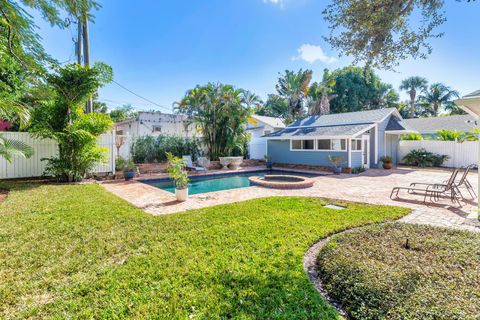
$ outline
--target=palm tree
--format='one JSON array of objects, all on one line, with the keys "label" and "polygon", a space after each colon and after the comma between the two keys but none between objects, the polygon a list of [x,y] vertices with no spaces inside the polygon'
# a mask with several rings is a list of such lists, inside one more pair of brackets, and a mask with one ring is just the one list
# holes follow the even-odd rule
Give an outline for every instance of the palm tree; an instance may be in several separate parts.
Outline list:
[{"label": "palm tree", "polygon": [[279,96],[287,100],[290,116],[293,120],[303,115],[305,111],[304,105],[305,99],[307,95],[310,82],[312,78],[312,70],[306,70],[304,71],[301,69],[297,72],[286,70],[284,74],[280,74],[280,76],[276,85],[276,89]]},{"label": "palm tree", "polygon": [[415,114],[415,102],[416,96],[418,91],[422,91],[426,89],[427,87],[428,82],[425,78],[417,76],[412,76],[402,81],[400,86],[400,90],[404,90],[408,92],[410,96],[410,118],[413,118]]},{"label": "palm tree", "polygon": [[426,107],[434,116],[438,116],[440,110],[443,106],[447,106],[451,104],[453,99],[459,97],[458,91],[454,90],[447,86],[441,83],[434,83],[425,91],[424,95],[420,96],[419,99],[422,105]]},{"label": "palm tree", "polygon": [[[12,139],[8,139],[1,135],[0,136],[0,157],[2,157],[10,163],[13,161],[13,157],[17,155],[27,158],[31,157],[33,154],[33,150],[31,147],[20,141]],[[0,119],[8,120],[11,121],[15,119],[18,119],[22,127],[26,125],[30,119],[30,115],[27,108],[21,105],[9,100],[4,99],[0,99]]]},{"label": "palm tree", "polygon": [[322,82],[314,82],[310,87],[308,91],[307,98],[307,106],[309,115],[322,115],[330,113],[330,101],[338,95],[333,94],[334,90],[335,83],[336,83],[335,79],[330,77],[328,69],[324,69],[324,72]]}]

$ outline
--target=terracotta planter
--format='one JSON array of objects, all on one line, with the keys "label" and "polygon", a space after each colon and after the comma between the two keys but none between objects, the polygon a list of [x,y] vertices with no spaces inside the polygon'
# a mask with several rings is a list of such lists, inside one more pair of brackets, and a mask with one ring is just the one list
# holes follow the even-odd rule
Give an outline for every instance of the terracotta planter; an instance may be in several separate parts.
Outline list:
[{"label": "terracotta planter", "polygon": [[383,168],[387,170],[393,169],[392,168],[392,163],[390,162],[384,162],[383,164]]}]

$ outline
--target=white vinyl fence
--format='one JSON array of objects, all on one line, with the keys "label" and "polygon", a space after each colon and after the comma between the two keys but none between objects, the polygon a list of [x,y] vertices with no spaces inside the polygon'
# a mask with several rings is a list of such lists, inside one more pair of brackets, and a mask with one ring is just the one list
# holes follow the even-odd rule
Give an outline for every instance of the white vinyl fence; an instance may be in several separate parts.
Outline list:
[{"label": "white vinyl fence", "polygon": [[[46,139],[41,139],[33,138],[29,133],[23,132],[1,132],[0,134],[7,139],[15,139],[23,142],[34,148],[34,154],[29,160],[19,156],[15,156],[11,164],[1,157],[0,158],[0,179],[25,178],[42,176],[46,165],[46,161],[41,161],[42,158],[47,158],[58,155],[58,147],[55,141]],[[99,165],[95,168],[94,172],[99,173],[115,172],[115,166],[116,151],[115,144],[115,136],[111,134],[106,134],[99,137],[98,142],[99,146],[108,149],[107,154],[107,162]]]},{"label": "white vinyl fence", "polygon": [[448,156],[449,157],[443,164],[444,167],[460,167],[478,163],[478,141],[468,141],[461,143],[453,141],[434,141],[427,140],[411,141],[405,140],[399,142],[398,151],[398,158],[400,162],[411,150],[419,149],[423,148],[430,152]]}]

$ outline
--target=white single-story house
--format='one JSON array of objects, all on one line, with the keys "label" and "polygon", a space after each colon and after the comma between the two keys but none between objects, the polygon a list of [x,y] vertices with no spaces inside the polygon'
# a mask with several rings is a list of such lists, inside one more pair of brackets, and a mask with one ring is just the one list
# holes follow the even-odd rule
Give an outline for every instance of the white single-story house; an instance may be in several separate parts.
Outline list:
[{"label": "white single-story house", "polygon": [[284,129],[263,136],[267,139],[267,152],[274,163],[313,166],[331,166],[329,155],[343,158],[342,166],[350,168],[361,167],[370,168],[378,167],[381,157],[387,155],[393,157],[393,162],[397,164],[397,146],[402,134],[417,133],[406,124],[396,108],[382,109],[334,114],[311,116],[297,120]]},{"label": "white single-story house", "polygon": [[282,118],[264,116],[256,115],[252,115],[248,120],[247,131],[250,137],[249,146],[249,155],[251,159],[263,159],[267,153],[267,140],[263,136],[282,129],[285,128],[285,125]]},{"label": "white single-story house", "polygon": [[152,136],[165,135],[189,137],[194,136],[196,132],[194,125],[187,125],[187,118],[185,115],[169,114],[158,112],[151,112],[139,111],[136,117],[127,119],[123,121],[115,123],[115,129],[116,135],[123,136]]}]

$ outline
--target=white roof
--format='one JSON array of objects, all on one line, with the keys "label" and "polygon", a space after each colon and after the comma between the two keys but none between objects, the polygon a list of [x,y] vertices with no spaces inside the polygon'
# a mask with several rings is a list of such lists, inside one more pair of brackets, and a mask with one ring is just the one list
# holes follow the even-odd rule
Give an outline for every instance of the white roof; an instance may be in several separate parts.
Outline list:
[{"label": "white roof", "polygon": [[284,123],[282,118],[273,117],[257,115],[252,115],[252,118],[256,119],[256,120],[261,122],[274,128],[284,128],[286,127]]}]

